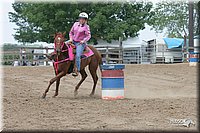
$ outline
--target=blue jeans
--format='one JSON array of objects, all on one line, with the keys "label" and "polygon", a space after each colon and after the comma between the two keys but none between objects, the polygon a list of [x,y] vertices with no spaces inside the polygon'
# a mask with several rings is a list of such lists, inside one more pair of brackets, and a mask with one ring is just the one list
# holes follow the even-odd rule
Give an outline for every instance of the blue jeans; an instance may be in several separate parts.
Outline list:
[{"label": "blue jeans", "polygon": [[85,48],[86,44],[85,43],[81,44],[78,42],[73,42],[74,45],[75,43],[76,49],[76,55],[75,60],[76,58],[75,62],[76,60],[76,66],[79,72],[80,72],[81,64],[81,56]]}]

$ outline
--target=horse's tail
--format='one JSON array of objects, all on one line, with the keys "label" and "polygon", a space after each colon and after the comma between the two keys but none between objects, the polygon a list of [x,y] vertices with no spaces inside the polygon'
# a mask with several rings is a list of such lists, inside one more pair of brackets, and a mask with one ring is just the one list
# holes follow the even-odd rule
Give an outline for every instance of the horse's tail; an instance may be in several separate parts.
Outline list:
[{"label": "horse's tail", "polygon": [[101,72],[102,72],[101,65],[103,64],[101,54],[97,49],[92,46],[88,45],[89,48],[90,46],[90,48],[94,53],[96,57],[98,60],[98,64]]}]

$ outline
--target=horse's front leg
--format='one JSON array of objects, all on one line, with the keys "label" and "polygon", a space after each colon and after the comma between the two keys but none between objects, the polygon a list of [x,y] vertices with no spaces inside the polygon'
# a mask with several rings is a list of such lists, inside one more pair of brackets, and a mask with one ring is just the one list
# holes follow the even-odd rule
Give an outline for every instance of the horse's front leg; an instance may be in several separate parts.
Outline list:
[{"label": "horse's front leg", "polygon": [[54,98],[58,95],[58,91],[60,82],[60,79],[57,79],[56,82],[56,89],[55,93],[53,97]]},{"label": "horse's front leg", "polygon": [[87,72],[86,74],[85,69],[83,69],[80,71],[82,78],[75,88],[74,92],[74,96],[76,96],[78,94],[78,90],[80,86],[87,77]]},{"label": "horse's front leg", "polygon": [[42,98],[45,98],[47,93],[48,92],[50,87],[56,80],[61,80],[59,79],[67,74],[63,71],[59,73],[56,77],[52,78],[49,82],[49,84],[47,88],[43,94]]}]

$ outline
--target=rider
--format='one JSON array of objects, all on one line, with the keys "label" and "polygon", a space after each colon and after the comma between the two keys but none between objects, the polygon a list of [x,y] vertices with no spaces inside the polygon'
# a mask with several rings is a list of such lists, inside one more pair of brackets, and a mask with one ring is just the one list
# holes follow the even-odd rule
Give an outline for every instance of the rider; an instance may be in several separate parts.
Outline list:
[{"label": "rider", "polygon": [[88,42],[91,37],[89,24],[88,26],[87,24],[88,18],[88,14],[84,12],[83,12],[79,14],[79,21],[74,23],[69,33],[69,38],[70,38],[69,42],[75,44],[76,48],[76,55],[74,68],[74,72],[71,74],[74,76],[78,76],[78,72],[80,72],[81,66],[81,56],[85,48],[87,40]]}]

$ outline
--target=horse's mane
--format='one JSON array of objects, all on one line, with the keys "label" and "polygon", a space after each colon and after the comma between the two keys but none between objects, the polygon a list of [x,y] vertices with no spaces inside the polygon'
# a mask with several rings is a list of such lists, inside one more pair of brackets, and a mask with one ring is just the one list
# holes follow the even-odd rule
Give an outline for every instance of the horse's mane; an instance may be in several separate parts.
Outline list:
[{"label": "horse's mane", "polygon": [[54,39],[58,37],[60,37],[65,38],[65,34],[61,32],[58,32],[54,34]]}]

